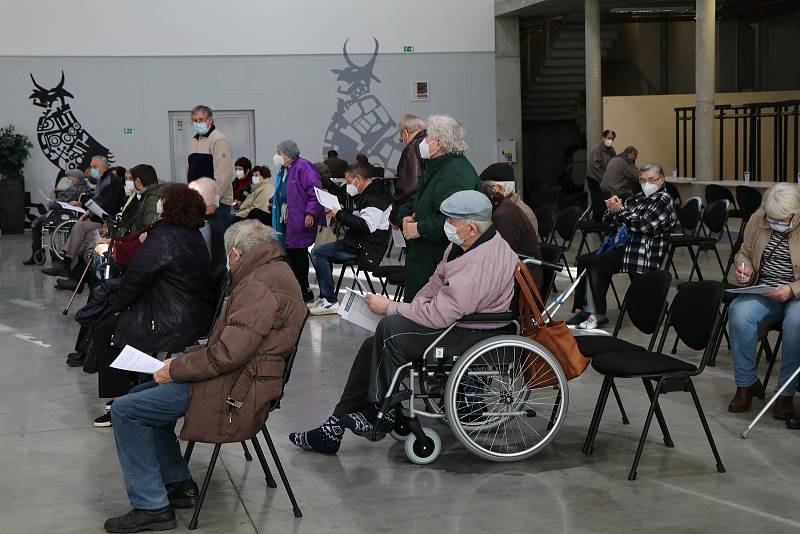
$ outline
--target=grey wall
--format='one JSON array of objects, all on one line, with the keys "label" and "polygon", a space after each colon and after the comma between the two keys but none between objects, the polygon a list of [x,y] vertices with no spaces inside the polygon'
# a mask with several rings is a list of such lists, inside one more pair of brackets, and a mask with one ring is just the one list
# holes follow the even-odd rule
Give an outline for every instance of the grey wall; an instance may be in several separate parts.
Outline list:
[{"label": "grey wall", "polygon": [[[337,105],[337,80],[332,70],[347,66],[340,55],[135,58],[131,57],[0,57],[0,124],[13,124],[35,142],[34,156],[26,167],[26,190],[50,189],[58,171],[43,155],[36,140],[36,122],[42,111],[28,100],[34,87],[28,74],[32,72],[39,84],[49,88],[58,84],[62,68],[67,76],[64,87],[76,97],[67,101],[84,128],[114,153],[117,163],[128,166],[145,161],[154,165],[163,179],[182,179],[170,176],[169,111],[188,109],[200,102],[219,109],[255,109],[257,162],[269,164],[276,144],[285,137],[295,138],[308,160],[321,161],[324,136]],[[394,120],[407,111],[423,117],[433,113],[451,113],[465,124],[471,149],[468,156],[478,170],[496,160],[495,62],[493,52],[415,54],[379,54],[373,73],[381,82],[372,81],[371,93],[379,99]],[[430,101],[411,102],[412,80],[429,80]],[[360,65],[368,62],[369,56],[356,55],[351,58]],[[135,135],[123,135],[123,128],[135,128]]]}]

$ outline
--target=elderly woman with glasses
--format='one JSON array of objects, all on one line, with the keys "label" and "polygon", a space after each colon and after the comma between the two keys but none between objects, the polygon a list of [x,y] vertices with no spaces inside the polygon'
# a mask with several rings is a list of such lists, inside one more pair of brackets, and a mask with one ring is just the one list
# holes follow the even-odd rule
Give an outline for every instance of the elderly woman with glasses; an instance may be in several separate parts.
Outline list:
[{"label": "elderly woman with glasses", "polygon": [[[780,182],[766,192],[761,208],[753,214],[747,225],[742,246],[735,258],[737,283],[744,285],[765,285],[771,288],[764,294],[741,295],[734,300],[730,308],[729,328],[736,386],[736,393],[729,405],[729,412],[744,412],[750,409],[753,396],[761,396],[763,387],[757,376],[756,351],[760,329],[772,325],[782,325],[783,335],[779,387],[785,383],[800,364],[800,241],[800,233],[796,230],[800,222],[800,186]],[[773,417],[787,421],[789,428],[800,428],[800,419],[793,419],[793,398],[798,385],[795,379],[773,405]]]}]

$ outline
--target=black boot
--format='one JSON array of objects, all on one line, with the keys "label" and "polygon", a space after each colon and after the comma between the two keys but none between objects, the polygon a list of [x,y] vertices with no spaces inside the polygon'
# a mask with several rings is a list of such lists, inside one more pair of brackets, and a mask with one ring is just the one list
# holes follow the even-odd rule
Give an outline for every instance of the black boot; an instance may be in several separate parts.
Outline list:
[{"label": "black boot", "polygon": [[49,276],[64,277],[68,277],[70,274],[70,268],[71,260],[67,258],[63,259],[65,260],[55,261],[52,267],[40,270],[42,273]]},{"label": "black boot", "polygon": [[23,261],[23,265],[24,265],[28,266],[33,265],[36,263],[34,255],[32,254],[27,260]]},{"label": "black boot", "polygon": [[[78,280],[70,278],[64,278],[56,280],[55,288],[61,290],[74,291],[78,286]],[[82,286],[78,291],[78,293],[82,293]]]},{"label": "black boot", "polygon": [[169,506],[159,510],[151,510],[133,509],[125,515],[109,519],[105,522],[104,527],[107,532],[116,533],[132,533],[144,531],[161,531],[175,529],[177,525],[174,510]]},{"label": "black boot", "polygon": [[74,353],[70,353],[66,359],[66,364],[71,367],[82,367],[85,361],[85,354],[77,352],[72,352]]},{"label": "black boot", "polygon": [[170,504],[173,508],[191,508],[195,507],[197,497],[199,493],[198,485],[191,479],[167,484],[165,486]]}]

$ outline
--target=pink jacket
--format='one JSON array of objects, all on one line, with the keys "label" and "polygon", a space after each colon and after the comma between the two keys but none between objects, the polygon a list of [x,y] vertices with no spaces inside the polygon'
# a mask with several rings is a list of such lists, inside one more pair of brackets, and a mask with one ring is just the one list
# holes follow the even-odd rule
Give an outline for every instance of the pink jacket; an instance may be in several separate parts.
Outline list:
[{"label": "pink jacket", "polygon": [[[446,328],[465,315],[476,313],[497,313],[509,311],[514,291],[514,270],[519,258],[497,232],[493,237],[451,261],[446,262],[453,245],[448,246],[443,257],[428,282],[417,294],[411,303],[391,302],[388,309],[388,315],[398,314],[418,324],[431,328]],[[482,329],[498,328],[498,324],[470,324],[469,328]]]}]

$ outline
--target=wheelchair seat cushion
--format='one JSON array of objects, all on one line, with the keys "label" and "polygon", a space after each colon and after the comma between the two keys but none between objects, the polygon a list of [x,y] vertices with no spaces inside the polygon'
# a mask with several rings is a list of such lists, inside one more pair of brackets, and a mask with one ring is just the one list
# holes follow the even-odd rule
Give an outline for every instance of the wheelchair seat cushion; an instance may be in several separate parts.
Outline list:
[{"label": "wheelchair seat cushion", "polygon": [[576,336],[575,338],[580,351],[586,358],[592,358],[600,354],[614,352],[645,352],[645,348],[616,337],[601,335],[588,335],[584,336]]},{"label": "wheelchair seat cushion", "polygon": [[601,374],[620,377],[658,376],[678,372],[693,372],[698,369],[695,365],[670,356],[654,352],[630,351],[631,352],[608,353],[599,354],[592,359],[592,367]]}]

